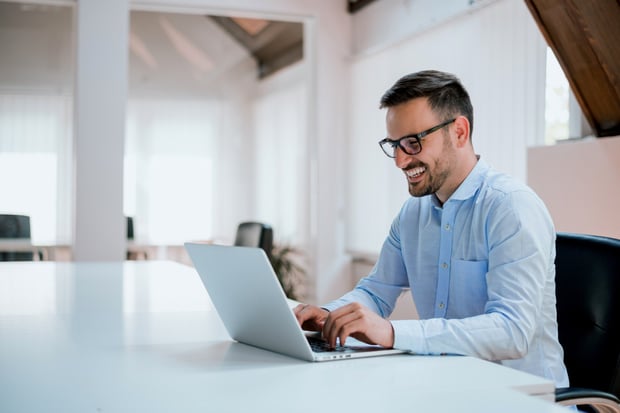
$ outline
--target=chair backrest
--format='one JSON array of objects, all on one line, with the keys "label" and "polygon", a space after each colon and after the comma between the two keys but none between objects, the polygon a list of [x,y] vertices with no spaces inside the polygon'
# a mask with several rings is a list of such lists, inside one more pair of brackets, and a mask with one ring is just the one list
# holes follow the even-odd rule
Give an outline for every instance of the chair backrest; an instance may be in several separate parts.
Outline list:
[{"label": "chair backrest", "polygon": [[0,238],[21,239],[30,239],[31,235],[30,224],[30,217],[25,215],[20,215],[0,214]]},{"label": "chair backrest", "polygon": [[568,371],[571,387],[584,387],[608,392],[620,397],[620,240],[605,237],[558,232],[556,243],[556,289],[558,328],[559,340],[564,349],[564,360]]},{"label": "chair backrest", "polygon": [[272,227],[264,223],[256,222],[243,222],[238,225],[234,245],[239,246],[259,247],[265,251],[268,257],[271,257],[271,255],[273,244],[273,232]]},{"label": "chair backrest", "polygon": [[[31,239],[30,217],[25,215],[0,214],[0,238],[5,239]],[[33,252],[0,252],[0,261],[28,261],[33,260]]]},{"label": "chair backrest", "polygon": [[127,240],[134,240],[134,222],[133,217],[129,216],[126,216],[126,236]]}]

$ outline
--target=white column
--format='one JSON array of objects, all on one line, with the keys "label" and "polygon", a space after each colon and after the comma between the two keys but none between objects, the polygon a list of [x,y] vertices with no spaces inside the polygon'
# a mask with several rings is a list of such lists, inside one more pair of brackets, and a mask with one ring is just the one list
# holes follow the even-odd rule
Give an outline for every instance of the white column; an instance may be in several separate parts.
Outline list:
[{"label": "white column", "polygon": [[123,259],[125,252],[125,220],[123,214],[123,172],[124,132],[128,75],[127,76],[129,12],[128,0],[79,0],[76,4],[76,58],[74,150],[75,173],[73,259],[77,261],[113,261]]}]

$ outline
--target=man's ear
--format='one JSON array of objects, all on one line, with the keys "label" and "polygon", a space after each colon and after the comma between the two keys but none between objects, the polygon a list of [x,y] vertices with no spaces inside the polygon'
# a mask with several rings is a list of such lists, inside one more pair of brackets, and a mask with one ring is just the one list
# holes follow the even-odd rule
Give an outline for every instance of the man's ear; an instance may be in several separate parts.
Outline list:
[{"label": "man's ear", "polygon": [[463,147],[470,142],[470,125],[469,121],[466,117],[461,115],[456,118],[455,123],[456,142],[456,146],[459,148]]}]

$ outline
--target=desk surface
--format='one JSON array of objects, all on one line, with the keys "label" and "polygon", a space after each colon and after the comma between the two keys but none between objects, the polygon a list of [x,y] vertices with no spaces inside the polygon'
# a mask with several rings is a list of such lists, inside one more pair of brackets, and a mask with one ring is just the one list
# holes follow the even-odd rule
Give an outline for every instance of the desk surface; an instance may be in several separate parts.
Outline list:
[{"label": "desk surface", "polygon": [[231,341],[193,268],[169,262],[146,262],[116,263],[54,263],[50,262],[0,263],[0,412],[62,411],[67,412],[195,412],[294,411],[298,412],[328,409],[377,412],[381,411],[498,412],[561,412],[566,410],[532,395],[550,397],[554,385],[547,380],[469,357],[432,357],[405,355],[318,363],[301,361]]}]

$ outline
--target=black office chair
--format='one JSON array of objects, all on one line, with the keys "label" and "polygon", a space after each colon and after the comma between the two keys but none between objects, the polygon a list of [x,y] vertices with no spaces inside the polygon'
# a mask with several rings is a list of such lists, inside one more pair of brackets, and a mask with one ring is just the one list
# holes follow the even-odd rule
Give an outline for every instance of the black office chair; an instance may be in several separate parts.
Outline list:
[{"label": "black office chair", "polygon": [[[25,215],[0,214],[0,238],[5,239],[17,239],[30,240],[31,236],[30,221],[30,217]],[[30,251],[5,251],[0,253],[0,261],[32,261],[34,258],[34,253]],[[43,253],[39,251],[36,253],[41,261],[43,258]]]},{"label": "black office chair", "polygon": [[130,241],[134,241],[134,222],[133,218],[134,217],[126,216],[126,239]]},{"label": "black office chair", "polygon": [[264,250],[268,257],[271,257],[273,245],[273,231],[270,225],[259,222],[243,222],[238,225],[234,245],[239,246],[259,247]]},{"label": "black office chair", "polygon": [[[144,260],[148,260],[148,254],[146,248],[142,248],[134,246],[126,251],[126,260],[138,260],[141,256]],[[126,238],[128,242],[133,242],[135,237],[134,228],[134,219],[130,216],[126,216]]]},{"label": "black office chair", "polygon": [[568,371],[571,387],[556,390],[556,402],[565,405],[577,405],[581,410],[591,412],[620,412],[620,240],[605,237],[567,233],[558,233],[556,243],[556,287],[558,330],[559,340],[564,349],[564,360]]}]

